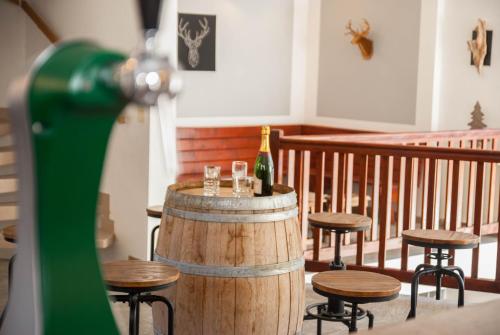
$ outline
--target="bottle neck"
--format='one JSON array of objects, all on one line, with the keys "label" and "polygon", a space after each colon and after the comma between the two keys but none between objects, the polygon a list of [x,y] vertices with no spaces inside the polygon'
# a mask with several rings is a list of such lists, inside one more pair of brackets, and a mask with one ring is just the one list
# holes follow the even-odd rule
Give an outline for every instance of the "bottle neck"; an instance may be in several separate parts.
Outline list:
[{"label": "bottle neck", "polygon": [[259,151],[262,152],[270,152],[270,147],[269,136],[268,134],[264,134],[262,135],[261,136],[261,145]]}]

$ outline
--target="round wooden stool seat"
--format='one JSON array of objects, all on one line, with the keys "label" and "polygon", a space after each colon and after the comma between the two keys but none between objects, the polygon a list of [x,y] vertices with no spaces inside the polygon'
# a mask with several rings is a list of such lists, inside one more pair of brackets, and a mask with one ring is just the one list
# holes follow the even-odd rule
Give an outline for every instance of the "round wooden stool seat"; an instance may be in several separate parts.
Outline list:
[{"label": "round wooden stool seat", "polygon": [[315,213],[308,216],[309,223],[314,227],[329,230],[352,231],[362,231],[366,230],[370,228],[372,222],[371,218],[357,214],[335,213],[330,213],[324,212],[322,213]]},{"label": "round wooden stool seat", "polygon": [[351,302],[371,302],[392,300],[397,297],[401,288],[401,284],[399,280],[389,276],[367,271],[359,271],[349,270],[337,271],[328,271],[316,274],[312,278],[312,286],[317,293],[327,296],[335,296],[343,300]]},{"label": "round wooden stool seat", "polygon": [[149,261],[133,260],[121,260],[103,264],[103,275],[106,282],[113,290],[124,289],[141,289],[145,291],[152,290],[158,290],[176,282],[179,277],[179,271],[175,268],[162,263]]},{"label": "round wooden stool seat", "polygon": [[162,216],[163,211],[163,207],[162,205],[158,205],[156,206],[152,206],[147,208],[146,211],[148,216],[150,217],[157,218],[161,218]]},{"label": "round wooden stool seat", "polygon": [[417,229],[415,230],[406,230],[402,232],[403,240],[409,244],[418,246],[445,249],[465,249],[477,247],[480,241],[480,237],[474,234],[451,231],[443,230],[427,230]]},{"label": "round wooden stool seat", "polygon": [[16,243],[17,241],[17,229],[16,225],[12,225],[8,226],[2,230],[2,233],[5,240],[12,243]]}]

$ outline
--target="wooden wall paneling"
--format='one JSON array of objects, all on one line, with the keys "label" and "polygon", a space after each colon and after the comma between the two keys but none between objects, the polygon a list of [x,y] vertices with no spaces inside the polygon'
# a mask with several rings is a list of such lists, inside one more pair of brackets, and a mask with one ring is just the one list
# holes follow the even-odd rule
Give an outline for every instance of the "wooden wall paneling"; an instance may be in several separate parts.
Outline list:
[{"label": "wooden wall paneling", "polygon": [[[315,198],[315,213],[319,213],[323,212],[324,185],[325,173],[325,152],[313,152],[311,155],[315,163],[316,170],[314,190]],[[322,245],[322,230],[318,228],[313,228],[313,260],[319,260],[319,256]]]},{"label": "wooden wall paneling", "polygon": [[[359,195],[358,214],[366,216],[367,214],[367,192],[368,170],[368,155],[362,155],[360,156],[356,156],[359,160],[359,165],[360,169],[359,174],[360,178],[359,185]],[[364,259],[364,252],[365,232],[362,231],[357,233],[356,245],[357,249],[356,254],[356,265],[363,265]]]},{"label": "wooden wall paneling", "polygon": [[[476,189],[475,196],[474,217],[473,230],[474,234],[480,236],[481,234],[481,228],[483,221],[483,196],[484,174],[485,167],[483,162],[478,162],[477,164],[476,181],[475,179]],[[472,250],[472,261],[471,278],[478,278],[479,254],[480,250],[480,246]]]},{"label": "wooden wall paneling", "polygon": [[[217,165],[221,166],[221,172],[223,176],[231,176],[231,163],[235,160],[240,160],[247,161],[249,165],[249,174],[253,174],[253,164],[259,148],[261,139],[261,126],[244,126],[242,127],[227,127],[193,128],[181,127],[177,128],[177,147],[179,168],[177,180],[179,181],[202,178],[204,165]],[[273,130],[280,129],[287,135],[299,135],[301,132],[301,126],[297,125],[287,125],[285,126],[272,126]],[[272,157],[276,164],[274,168],[278,168],[278,158]]]}]

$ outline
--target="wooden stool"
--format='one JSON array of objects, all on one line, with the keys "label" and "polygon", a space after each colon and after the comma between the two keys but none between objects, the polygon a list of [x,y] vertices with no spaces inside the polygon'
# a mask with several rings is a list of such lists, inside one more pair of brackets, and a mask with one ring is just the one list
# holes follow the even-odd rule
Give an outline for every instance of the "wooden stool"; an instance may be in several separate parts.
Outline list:
[{"label": "wooden stool", "polygon": [[402,232],[403,242],[409,244],[422,247],[438,249],[435,253],[431,252],[427,256],[432,259],[436,259],[437,265],[425,264],[421,264],[416,267],[415,272],[412,278],[411,289],[411,307],[408,318],[414,318],[416,314],[419,278],[426,275],[435,275],[436,279],[436,300],[440,300],[441,282],[442,277],[447,275],[457,279],[459,291],[458,302],[458,307],[464,306],[464,282],[465,278],[463,270],[457,266],[443,266],[441,261],[450,259],[452,256],[443,253],[442,249],[468,249],[477,247],[480,241],[480,237],[476,235],[465,233],[443,230],[420,230],[406,230]]},{"label": "wooden stool", "polygon": [[161,263],[155,262],[135,260],[123,260],[103,264],[103,276],[109,290],[119,292],[127,293],[127,295],[110,295],[110,299],[113,301],[128,303],[130,307],[129,322],[129,335],[138,335],[139,331],[139,319],[140,303],[145,302],[163,302],[167,306],[168,314],[168,335],[173,335],[173,308],[170,302],[163,296],[149,294],[151,292],[161,290],[174,285],[179,277],[179,271],[173,267]]},{"label": "wooden stool", "polygon": [[[374,315],[369,311],[359,308],[358,304],[388,301],[392,300],[398,297],[401,286],[401,284],[397,279],[384,275],[372,272],[362,271],[347,270],[343,271],[328,271],[317,274],[312,277],[312,285],[315,292],[330,299],[333,298],[340,300],[349,302],[352,309],[348,316],[346,315],[340,316],[322,303],[310,305],[306,308],[306,312],[309,319],[317,319],[317,334],[321,335],[321,321],[343,322],[348,328],[351,333],[357,331],[357,321],[367,316],[369,320],[369,328],[373,327],[374,319]],[[316,308],[316,312],[312,311]]]},{"label": "wooden stool", "polygon": [[[334,213],[317,213],[309,215],[308,219],[311,226],[329,231],[334,232],[335,236],[335,250],[334,259],[329,266],[331,270],[345,270],[346,268],[341,259],[341,242],[342,234],[350,232],[364,231],[370,228],[372,222],[371,218],[356,214]],[[328,301],[328,308],[338,314],[342,316],[345,314],[343,301],[333,298]]]},{"label": "wooden stool", "polygon": [[[162,205],[158,205],[156,206],[152,206],[147,208],[146,210],[148,217],[161,219],[163,210],[163,206]],[[154,261],[154,255],[155,237],[156,231],[159,229],[160,225],[158,224],[152,229],[150,239],[151,237],[150,248],[150,260]]]}]

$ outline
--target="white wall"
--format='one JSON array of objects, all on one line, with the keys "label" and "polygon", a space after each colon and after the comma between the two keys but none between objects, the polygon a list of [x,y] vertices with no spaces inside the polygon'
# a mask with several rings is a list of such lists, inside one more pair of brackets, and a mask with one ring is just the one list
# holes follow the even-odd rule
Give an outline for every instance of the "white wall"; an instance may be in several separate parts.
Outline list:
[{"label": "white wall", "polygon": [[[491,128],[500,128],[500,101],[499,97],[500,79],[500,0],[442,0],[442,14],[440,18],[441,32],[439,36],[439,54],[437,62],[441,70],[439,77],[439,100],[438,129],[466,129],[470,127],[466,124],[470,121],[470,115],[477,100],[481,103],[485,117],[484,122]],[[478,18],[483,18],[487,20],[487,29],[494,31],[493,36],[491,66],[484,66],[481,74],[477,73],[475,67],[470,65],[470,53],[465,42],[471,38],[472,31],[476,26]]]},{"label": "white wall", "polygon": [[178,98],[178,125],[200,125],[209,126],[213,124],[259,124],[265,122],[290,122],[290,100],[292,57],[293,1],[287,0],[212,0],[208,1],[178,0],[179,12],[217,15],[216,56],[216,72],[196,71],[183,71],[186,91]]},{"label": "white wall", "polygon": [[[321,117],[406,125],[416,125],[416,114],[419,44],[421,0],[401,0],[324,0],[321,4],[321,14],[317,106],[317,115]],[[344,36],[346,22],[351,18],[355,26],[361,22],[362,18],[366,18],[371,24],[371,32],[369,36],[374,42],[374,52],[371,61],[363,60],[357,47],[350,43],[350,36]]]},{"label": "white wall", "polygon": [[34,59],[48,44],[47,39],[40,33],[36,27],[17,6],[5,1],[0,1],[0,38],[0,107],[7,107],[7,90],[12,80],[24,74],[30,66]]}]

